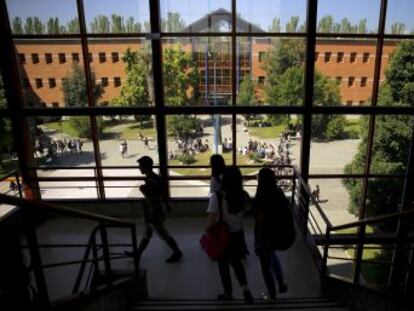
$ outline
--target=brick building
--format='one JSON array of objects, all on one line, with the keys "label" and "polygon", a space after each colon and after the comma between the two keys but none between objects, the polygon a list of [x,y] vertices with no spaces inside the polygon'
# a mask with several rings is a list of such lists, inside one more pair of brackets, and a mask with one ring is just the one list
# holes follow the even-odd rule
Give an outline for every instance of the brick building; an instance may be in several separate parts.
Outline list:
[{"label": "brick building", "polygon": [[[72,64],[76,62],[83,66],[83,59],[80,41],[68,39],[63,40],[46,39],[42,40],[16,40],[16,48],[19,59],[26,106],[41,105],[48,107],[64,107],[64,100],[61,81],[72,71]],[[343,105],[365,105],[371,98],[376,50],[376,41],[367,39],[351,39],[325,38],[317,40],[315,61],[316,69],[331,79],[337,80],[340,84],[341,97]],[[213,96],[225,98],[231,95],[232,71],[231,39],[226,37],[214,38],[190,37],[192,32],[201,32],[205,29],[211,29],[211,22],[218,24],[227,21],[227,15],[223,14],[221,19],[211,21],[210,14],[188,26],[184,31],[190,32],[188,38],[177,39],[184,51],[191,53],[200,73],[200,90],[204,99],[210,101]],[[106,90],[99,100],[101,104],[110,104],[111,100],[119,95],[126,77],[125,68],[122,58],[128,48],[135,50],[142,48],[145,40],[127,38],[95,39],[89,41],[89,60],[97,82]],[[241,37],[237,38],[236,74],[234,82],[238,85],[246,75],[256,82],[259,100],[263,101],[262,86],[266,80],[266,73],[263,67],[265,57],[274,42],[274,38],[268,38],[263,30],[239,18],[237,24],[242,30],[263,33],[263,37]],[[395,47],[394,41],[385,41],[382,55],[381,82],[384,78],[384,69],[387,65],[389,56]],[[177,41],[168,39],[163,42],[166,49]]]}]

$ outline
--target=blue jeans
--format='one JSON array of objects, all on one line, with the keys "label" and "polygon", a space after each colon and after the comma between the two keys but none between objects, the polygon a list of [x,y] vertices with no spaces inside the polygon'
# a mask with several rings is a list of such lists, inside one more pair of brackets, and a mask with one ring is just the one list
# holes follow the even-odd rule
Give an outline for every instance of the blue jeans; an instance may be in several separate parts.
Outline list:
[{"label": "blue jeans", "polygon": [[268,292],[270,296],[276,296],[275,277],[280,287],[284,282],[284,277],[280,261],[275,251],[262,251],[259,256],[261,267],[262,273]]}]

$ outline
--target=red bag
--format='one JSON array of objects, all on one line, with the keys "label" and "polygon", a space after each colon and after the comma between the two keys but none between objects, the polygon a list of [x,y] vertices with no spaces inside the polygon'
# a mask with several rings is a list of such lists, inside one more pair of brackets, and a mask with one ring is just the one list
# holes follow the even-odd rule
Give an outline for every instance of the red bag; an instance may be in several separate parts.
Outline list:
[{"label": "red bag", "polygon": [[230,236],[227,224],[221,221],[219,221],[213,226],[201,237],[200,242],[201,246],[207,254],[212,260],[216,260],[227,250],[230,240]]},{"label": "red bag", "polygon": [[200,242],[202,248],[212,260],[217,260],[227,249],[229,245],[230,239],[230,234],[228,226],[226,223],[222,221],[223,217],[222,206],[222,199],[220,194],[216,192],[218,202],[219,210],[219,220],[201,237]]}]

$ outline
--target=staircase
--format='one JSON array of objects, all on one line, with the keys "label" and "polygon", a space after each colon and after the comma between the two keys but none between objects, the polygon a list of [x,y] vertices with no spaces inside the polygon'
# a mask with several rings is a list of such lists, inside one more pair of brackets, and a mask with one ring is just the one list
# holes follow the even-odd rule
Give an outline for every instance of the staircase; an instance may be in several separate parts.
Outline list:
[{"label": "staircase", "polygon": [[224,302],[212,300],[154,300],[142,301],[131,307],[128,311],[168,311],[172,310],[191,311],[218,310],[247,310],[251,311],[260,310],[283,310],[298,311],[302,310],[323,311],[347,311],[348,309],[341,306],[338,303],[331,299],[326,297],[304,297],[300,298],[281,298],[271,302],[258,301],[251,305],[245,304],[243,300],[237,300],[229,302]]}]

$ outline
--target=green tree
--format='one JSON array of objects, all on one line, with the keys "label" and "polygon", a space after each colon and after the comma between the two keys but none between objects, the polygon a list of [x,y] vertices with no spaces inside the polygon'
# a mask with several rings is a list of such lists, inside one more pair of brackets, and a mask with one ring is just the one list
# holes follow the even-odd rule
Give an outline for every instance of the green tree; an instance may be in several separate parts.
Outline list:
[{"label": "green tree", "polygon": [[272,24],[269,30],[271,32],[281,32],[281,27],[280,18],[275,18],[272,20]]},{"label": "green tree", "polygon": [[47,22],[47,26],[46,26],[48,35],[49,34],[59,34],[61,29],[59,24],[59,20],[56,16],[55,18],[50,18]]},{"label": "green tree", "polygon": [[103,15],[99,15],[95,17],[94,17],[93,21],[90,24],[90,29],[91,33],[110,33],[111,28],[111,24],[109,19],[107,16]]},{"label": "green tree", "polygon": [[182,31],[185,27],[185,22],[181,17],[180,13],[174,12],[169,12],[168,11],[166,20],[162,20],[162,29],[167,32],[178,32]]},{"label": "green tree", "polygon": [[[75,62],[72,66],[72,71],[66,76],[64,80],[62,89],[64,97],[65,107],[88,107],[88,101],[86,85],[86,80],[83,68],[79,64]],[[95,102],[101,97],[104,92],[103,87],[99,84],[95,84],[94,80],[96,81],[94,72],[93,71],[91,79],[93,82],[93,95]]]},{"label": "green tree", "polygon": [[135,22],[134,16],[133,18],[132,16],[127,19],[125,24],[126,32],[128,33],[141,32],[142,30],[142,26],[139,22]]},{"label": "green tree", "polygon": [[[372,156],[371,172],[382,174],[397,174],[404,173],[408,156],[408,147],[410,143],[412,131],[413,116],[391,115],[381,115],[376,117],[375,122],[374,142]],[[410,64],[414,64],[414,42],[404,41],[396,48],[391,56],[388,67],[385,71],[386,81],[381,85],[378,98],[378,106],[414,106],[414,67]],[[400,180],[371,178],[368,186],[366,217],[374,216],[395,211],[400,203],[402,184]],[[345,168],[345,173],[361,173],[364,168],[367,140],[368,119],[364,117],[364,123],[362,127],[362,139],[357,152],[353,159]],[[362,182],[354,179],[346,179],[342,181],[349,192],[350,198],[349,212],[358,214],[359,200]]]},{"label": "green tree", "polygon": [[367,19],[365,18],[363,19],[361,19],[358,24],[358,33],[362,34],[366,34],[368,32],[367,25]]},{"label": "green tree", "polygon": [[126,29],[123,18],[122,16],[114,14],[112,14],[111,17],[111,29],[112,33],[125,33],[126,31]]},{"label": "green tree", "polygon": [[33,29],[35,34],[44,34],[45,32],[45,26],[41,20],[37,17],[34,17],[33,20]]},{"label": "green tree", "polygon": [[327,33],[331,33],[334,32],[334,18],[330,15],[326,15],[321,18],[318,24],[317,32]]},{"label": "green tree", "polygon": [[394,34],[404,34],[406,25],[405,24],[405,23],[396,22],[391,25],[391,33]]},{"label": "green tree", "polygon": [[15,17],[12,22],[12,30],[14,34],[22,34],[24,33],[22,20],[21,19],[20,17]]},{"label": "green tree", "polygon": [[299,25],[299,16],[292,16],[290,20],[286,24],[285,26],[286,32],[302,32],[304,29],[304,25]]},{"label": "green tree", "polygon": [[[11,124],[10,120],[9,119],[0,117],[0,169],[4,168],[3,167],[3,154],[9,150],[13,143],[13,140]],[[3,108],[7,108],[7,104],[2,76],[0,74],[0,108],[5,109]]]},{"label": "green tree", "polygon": [[[149,50],[149,46],[145,46],[137,51],[132,51],[129,47],[124,55],[123,60],[125,64],[126,80],[122,87],[120,96],[116,97],[112,102],[113,105],[118,106],[131,106],[146,107],[154,105],[153,90],[152,74],[151,59]],[[141,123],[150,119],[150,116],[143,115],[139,116],[135,116],[137,121],[141,122]]]},{"label": "green tree", "polygon": [[31,17],[27,17],[25,22],[24,29],[24,33],[27,34],[34,34],[34,25],[33,18]]},{"label": "green tree", "polygon": [[69,33],[79,33],[80,31],[79,22],[78,18],[74,18],[68,22],[66,26],[68,34]]},{"label": "green tree", "polygon": [[[255,91],[255,84],[252,80],[251,77],[247,77],[242,80],[240,84],[239,89],[237,101],[238,105],[247,106],[256,104],[257,100],[257,99]],[[248,114],[244,116],[247,120],[252,118],[255,115]]]}]

